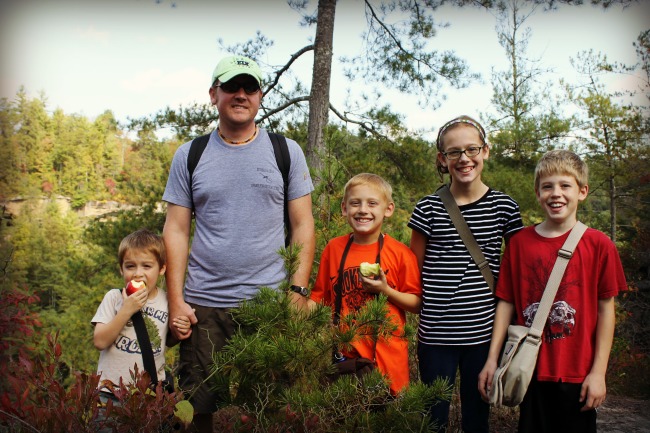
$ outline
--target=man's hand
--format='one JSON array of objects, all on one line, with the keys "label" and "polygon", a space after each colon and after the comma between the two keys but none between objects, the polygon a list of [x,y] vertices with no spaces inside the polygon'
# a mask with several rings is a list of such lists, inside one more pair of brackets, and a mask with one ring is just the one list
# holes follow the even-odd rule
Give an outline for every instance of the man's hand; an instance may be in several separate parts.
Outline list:
[{"label": "man's hand", "polygon": [[193,308],[183,300],[177,304],[175,303],[169,303],[169,319],[170,329],[175,338],[179,340],[183,340],[189,338],[192,332],[191,328],[187,328],[183,323],[188,318],[192,326],[198,322]]}]

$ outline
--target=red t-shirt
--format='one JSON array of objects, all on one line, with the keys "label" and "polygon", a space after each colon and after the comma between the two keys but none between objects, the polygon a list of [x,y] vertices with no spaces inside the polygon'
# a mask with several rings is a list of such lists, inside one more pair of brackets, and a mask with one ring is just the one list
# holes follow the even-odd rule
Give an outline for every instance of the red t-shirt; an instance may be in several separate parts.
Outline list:
[{"label": "red t-shirt", "polygon": [[[588,229],[580,240],[564,274],[544,329],[543,338],[536,369],[538,381],[559,381],[580,384],[591,370],[595,353],[596,328],[598,317],[598,300],[610,298],[628,289],[618,252],[612,241],[604,234],[594,229]],[[502,262],[496,293],[497,297],[514,304],[516,315],[516,324],[530,326],[560,249],[568,236],[568,232],[560,237],[546,238],[536,233],[535,228],[531,226],[524,229],[512,237],[506,249]]]},{"label": "red t-shirt", "polygon": [[[381,267],[386,275],[388,285],[396,290],[421,296],[420,275],[415,255],[407,246],[384,234],[384,243],[380,256]],[[378,250],[378,243],[363,245],[352,243],[345,262],[342,290],[343,297],[341,311],[341,318],[351,311],[356,311],[374,296],[364,291],[359,273],[359,265],[363,262],[375,263]],[[392,393],[397,393],[409,382],[408,343],[404,338],[392,338],[387,341],[381,340],[377,343],[375,357],[378,369],[389,378]],[[334,287],[338,280],[340,263],[349,235],[331,239],[323,251],[316,281],[310,296],[315,301],[334,307],[335,294]],[[401,335],[406,321],[405,311],[388,302],[389,310],[387,317],[391,318],[398,327],[395,335]],[[352,344],[359,356],[372,359],[374,343],[364,340]],[[354,354],[343,354],[353,356]]]}]

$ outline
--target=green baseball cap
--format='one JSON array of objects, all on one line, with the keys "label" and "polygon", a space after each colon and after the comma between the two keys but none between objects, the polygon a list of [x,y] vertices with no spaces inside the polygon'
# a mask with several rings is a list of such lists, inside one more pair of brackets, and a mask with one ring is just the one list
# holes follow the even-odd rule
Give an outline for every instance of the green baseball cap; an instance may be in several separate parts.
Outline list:
[{"label": "green baseball cap", "polygon": [[217,79],[222,83],[226,82],[238,75],[245,74],[249,75],[255,78],[259,85],[261,85],[263,74],[256,62],[249,58],[242,56],[231,56],[223,59],[219,62],[213,72],[211,84],[213,84]]}]

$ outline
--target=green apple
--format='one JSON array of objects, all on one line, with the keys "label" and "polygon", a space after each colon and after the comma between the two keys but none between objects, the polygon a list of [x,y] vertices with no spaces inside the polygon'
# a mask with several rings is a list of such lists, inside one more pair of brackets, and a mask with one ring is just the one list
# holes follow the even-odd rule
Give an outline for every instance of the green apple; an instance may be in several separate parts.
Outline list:
[{"label": "green apple", "polygon": [[371,264],[367,262],[362,262],[360,265],[360,272],[364,277],[368,277],[369,278],[378,276],[380,272],[380,264],[378,263]]}]

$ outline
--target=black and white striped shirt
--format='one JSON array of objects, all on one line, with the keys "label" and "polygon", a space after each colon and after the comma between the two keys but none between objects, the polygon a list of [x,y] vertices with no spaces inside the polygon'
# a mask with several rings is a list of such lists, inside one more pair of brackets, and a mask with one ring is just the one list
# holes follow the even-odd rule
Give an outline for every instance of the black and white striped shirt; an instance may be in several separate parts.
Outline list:
[{"label": "black and white striped shirt", "polygon": [[[420,199],[407,226],[428,237],[422,271],[423,302],[419,325],[418,338],[420,343],[435,345],[472,345],[490,341],[495,308],[495,298],[455,228],[439,197],[433,194]],[[478,201],[459,207],[461,212],[488,261],[496,282],[498,277],[502,240],[520,230],[523,226],[518,204],[506,194],[491,189]]]}]

